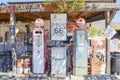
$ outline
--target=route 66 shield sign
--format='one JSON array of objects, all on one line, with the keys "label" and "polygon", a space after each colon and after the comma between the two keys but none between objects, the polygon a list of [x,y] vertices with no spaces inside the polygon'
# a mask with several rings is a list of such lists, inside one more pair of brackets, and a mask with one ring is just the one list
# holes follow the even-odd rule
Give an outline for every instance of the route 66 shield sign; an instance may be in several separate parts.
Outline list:
[{"label": "route 66 shield sign", "polygon": [[67,14],[66,13],[62,13],[60,14],[51,14],[51,40],[66,40],[67,39],[66,35],[67,31],[66,33],[67,21]]}]

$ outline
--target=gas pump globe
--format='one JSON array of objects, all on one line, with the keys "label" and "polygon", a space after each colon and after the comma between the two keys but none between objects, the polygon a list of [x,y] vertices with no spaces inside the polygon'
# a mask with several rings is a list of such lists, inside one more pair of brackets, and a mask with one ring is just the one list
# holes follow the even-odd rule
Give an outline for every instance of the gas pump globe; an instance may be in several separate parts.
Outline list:
[{"label": "gas pump globe", "polygon": [[80,18],[76,20],[76,25],[77,25],[79,29],[85,29],[86,22],[84,18]]},{"label": "gas pump globe", "polygon": [[39,18],[35,20],[35,24],[37,28],[44,28],[44,20],[40,18]]}]

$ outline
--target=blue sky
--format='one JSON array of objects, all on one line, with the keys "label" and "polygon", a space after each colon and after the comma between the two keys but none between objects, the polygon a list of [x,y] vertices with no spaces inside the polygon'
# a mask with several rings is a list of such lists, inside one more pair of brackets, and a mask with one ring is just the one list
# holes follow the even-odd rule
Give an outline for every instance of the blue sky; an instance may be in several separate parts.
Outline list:
[{"label": "blue sky", "polygon": [[[117,12],[112,21],[113,22],[120,22],[120,10],[118,11]],[[120,6],[120,0],[117,0],[117,2]]]},{"label": "blue sky", "polygon": [[[0,4],[1,3],[14,2],[19,1],[17,2],[22,1],[20,2],[25,1],[45,1],[43,0],[0,0]],[[118,11],[117,12],[112,21],[113,22],[120,22],[120,10]],[[120,0],[117,0],[117,2],[120,6]]]}]

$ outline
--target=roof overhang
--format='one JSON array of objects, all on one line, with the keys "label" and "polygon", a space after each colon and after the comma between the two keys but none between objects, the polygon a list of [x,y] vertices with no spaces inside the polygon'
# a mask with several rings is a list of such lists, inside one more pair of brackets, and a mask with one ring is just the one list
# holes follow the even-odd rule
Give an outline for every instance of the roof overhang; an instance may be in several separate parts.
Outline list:
[{"label": "roof overhang", "polygon": [[[13,7],[14,9],[14,10],[16,18],[17,21],[28,22],[34,21],[35,19],[39,18],[43,18],[45,20],[49,20],[50,18],[50,13],[51,13],[55,12],[53,11],[54,12],[46,10],[46,8],[44,4],[44,2],[18,2],[14,3],[16,2],[13,2],[9,3],[9,5],[4,5],[0,6],[0,22],[9,22],[10,16],[10,14],[9,14]],[[120,5],[113,2],[116,0],[107,0],[105,1],[109,1],[109,3],[105,2],[104,3],[100,2],[89,2],[81,9],[79,9],[73,12],[66,12],[68,15],[68,20],[73,20],[77,19],[81,17],[86,19],[87,22],[91,22],[105,19],[105,13],[106,11],[110,11],[110,16],[111,18],[115,15],[116,11],[120,9]],[[88,1],[92,1],[90,0],[85,0]],[[96,1],[100,1],[98,0],[93,0]]]}]

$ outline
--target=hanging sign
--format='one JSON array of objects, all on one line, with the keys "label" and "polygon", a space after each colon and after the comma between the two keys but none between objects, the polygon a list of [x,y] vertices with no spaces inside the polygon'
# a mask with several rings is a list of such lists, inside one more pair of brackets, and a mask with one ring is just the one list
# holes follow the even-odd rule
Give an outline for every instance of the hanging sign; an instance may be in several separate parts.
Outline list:
[{"label": "hanging sign", "polygon": [[108,37],[106,38],[111,39],[117,32],[112,28],[111,28],[110,24],[105,30],[104,33],[105,37]]},{"label": "hanging sign", "polygon": [[106,62],[105,58],[106,60],[105,52],[106,54],[105,49],[97,49],[93,50],[93,53],[91,55],[91,61],[90,59],[91,67],[91,74],[95,75],[100,74],[105,74],[106,65],[105,67],[106,63]]},{"label": "hanging sign", "polygon": [[66,77],[66,47],[52,47],[51,50],[51,76],[60,77]]},{"label": "hanging sign", "polygon": [[67,29],[66,31],[67,23],[67,14],[66,13],[63,13],[59,14],[51,14],[51,40],[66,40],[66,33]]}]

